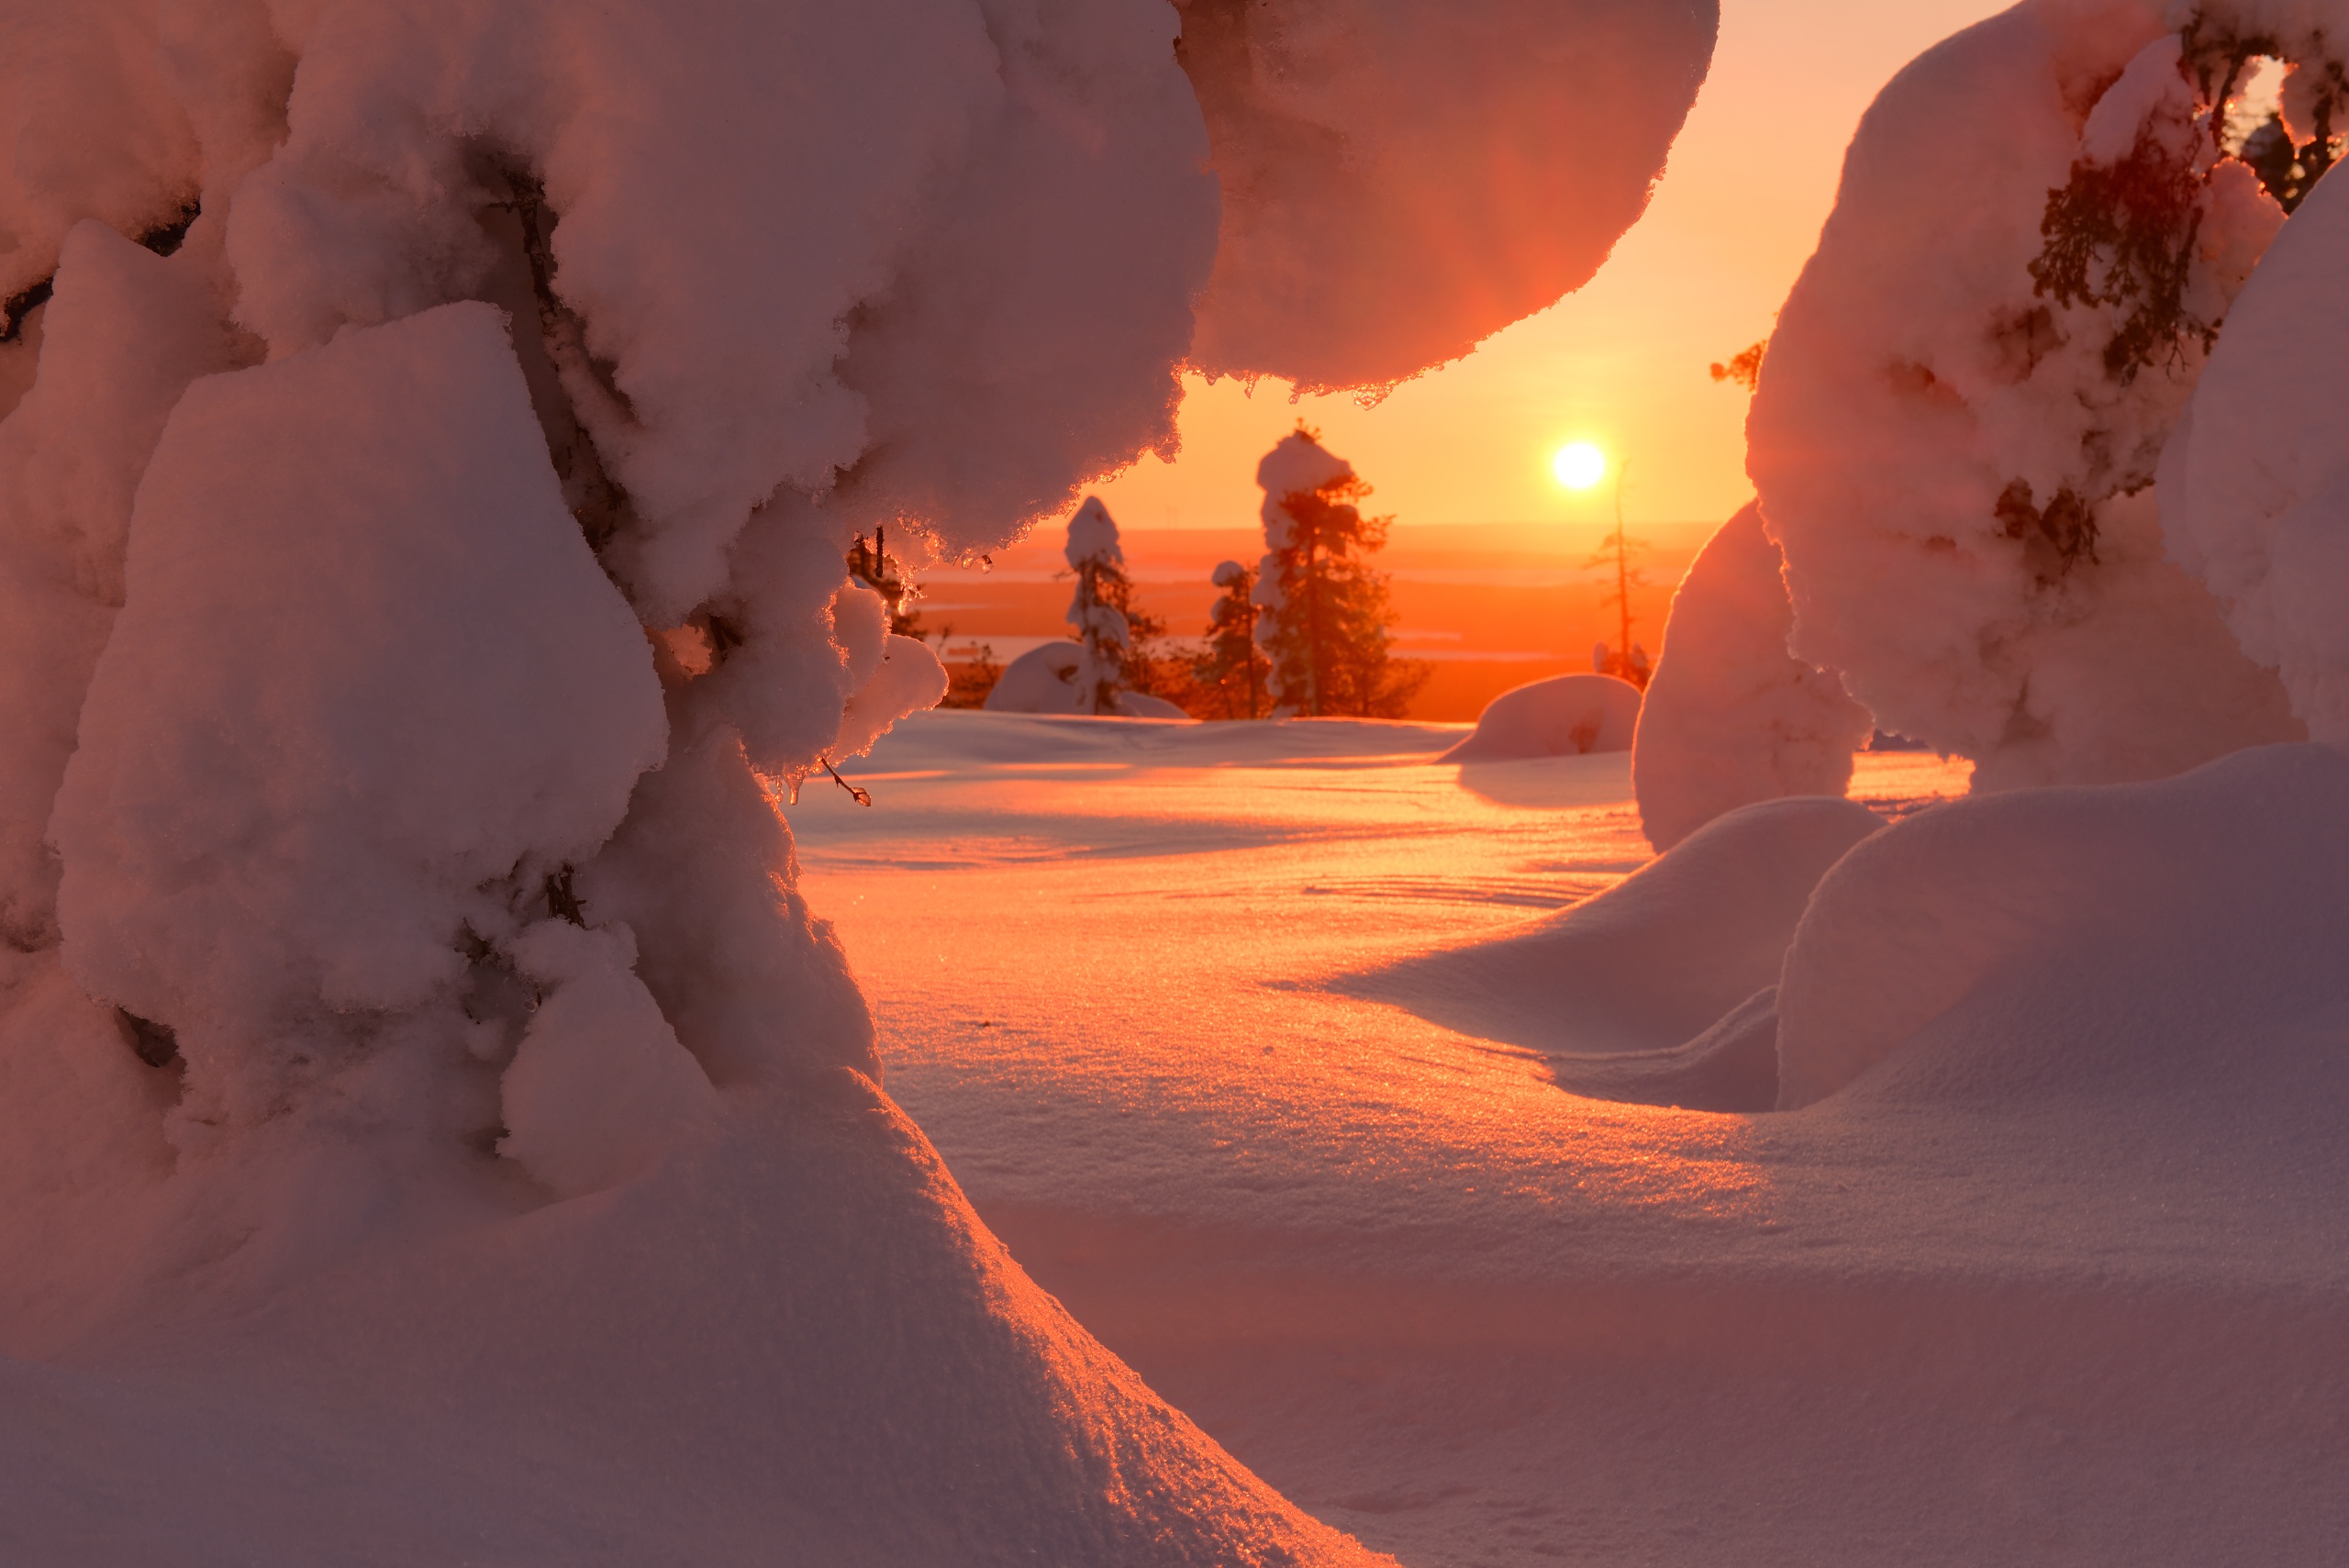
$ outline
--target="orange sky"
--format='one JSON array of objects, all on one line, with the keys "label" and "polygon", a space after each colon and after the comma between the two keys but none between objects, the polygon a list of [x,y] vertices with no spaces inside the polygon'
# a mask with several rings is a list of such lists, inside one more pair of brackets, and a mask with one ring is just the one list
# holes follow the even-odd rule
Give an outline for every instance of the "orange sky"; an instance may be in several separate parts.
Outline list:
[{"label": "orange sky", "polygon": [[1630,459],[1625,510],[1638,523],[1725,519],[1750,496],[1742,464],[1743,392],[1710,381],[1707,367],[1766,334],[1831,205],[1842,151],[1861,112],[1892,73],[1932,43],[2005,6],[2000,0],[1725,0],[1715,62],[1648,212],[1593,282],[1554,307],[1493,337],[1470,357],[1402,386],[1374,410],[1340,396],[1291,401],[1286,384],[1190,382],[1182,417],[1183,452],[1173,465],[1150,457],[1097,490],[1125,528],[1227,527],[1252,523],[1260,497],[1252,484],[1255,461],[1301,415],[1376,488],[1375,509],[1412,523],[1556,521],[1573,532],[1596,531],[1609,507],[1609,487],[1572,497],[1551,478],[1550,455],[1568,439],[1588,439]]}]

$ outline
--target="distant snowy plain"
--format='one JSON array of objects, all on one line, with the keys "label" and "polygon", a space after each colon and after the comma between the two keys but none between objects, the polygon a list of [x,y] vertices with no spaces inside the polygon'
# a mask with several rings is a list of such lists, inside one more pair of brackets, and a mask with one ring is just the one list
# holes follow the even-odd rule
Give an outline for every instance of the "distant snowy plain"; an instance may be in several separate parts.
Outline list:
[{"label": "distant snowy plain", "polygon": [[[1559,1087],[1556,1043],[1518,1027],[1555,977],[1524,974],[1525,995],[1464,1032],[1453,999],[1359,983],[1433,952],[1503,940],[1647,863],[1623,754],[1439,767],[1460,727],[1340,722],[1203,726],[937,712],[904,721],[852,774],[875,804],[814,784],[789,812],[811,904],[836,922],[877,1016],[888,1088],[933,1140],[983,1218],[1038,1284],[1241,1462],[1312,1513],[1416,1568],[1532,1563],[2319,1562],[2349,1538],[2349,1228],[2342,1218],[2343,1029],[2313,995],[2243,1020],[2242,1071],[2216,1073],[2193,1026],[2110,1032],[2057,984],[2001,984],[2019,1043],[2047,1029],[2073,1040],[2096,1071],[2009,1071],[1990,1043],[1924,1036],[1846,1092],[1798,1111],[1726,1115],[1577,1097]],[[1898,819],[1965,790],[1965,766],[1909,752],[1862,756],[1852,794]]]}]

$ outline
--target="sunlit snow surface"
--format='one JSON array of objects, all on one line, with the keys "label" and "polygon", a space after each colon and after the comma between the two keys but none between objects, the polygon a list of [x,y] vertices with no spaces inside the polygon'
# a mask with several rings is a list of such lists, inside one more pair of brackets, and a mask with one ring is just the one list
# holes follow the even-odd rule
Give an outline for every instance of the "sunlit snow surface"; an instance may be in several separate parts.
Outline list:
[{"label": "sunlit snow surface", "polygon": [[[2181,1121],[2166,1100],[1916,1106],[1851,1095],[1789,1115],[1720,1115],[1575,1098],[1525,1046],[1473,1038],[1331,987],[1391,960],[1488,938],[1602,890],[1647,862],[1621,754],[1456,768],[1431,762],[1460,728],[1341,723],[1193,726],[938,712],[900,726],[853,777],[875,797],[868,811],[819,777],[790,812],[812,904],[836,922],[877,1014],[889,1088],[934,1140],[985,1218],[1041,1284],[1242,1461],[1310,1510],[1409,1563],[2219,1561],[2248,1536],[2279,1562],[2349,1529],[2344,1440],[2343,1157],[2306,1128]],[[1896,817],[1964,789],[1964,771],[1926,754],[1864,755],[1853,794]]]}]

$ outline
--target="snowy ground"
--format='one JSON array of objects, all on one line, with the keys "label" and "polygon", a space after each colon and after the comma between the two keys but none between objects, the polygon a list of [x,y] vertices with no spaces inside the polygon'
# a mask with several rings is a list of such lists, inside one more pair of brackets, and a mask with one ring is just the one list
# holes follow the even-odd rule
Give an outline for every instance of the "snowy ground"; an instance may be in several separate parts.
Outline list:
[{"label": "snowy ground", "polygon": [[[1512,1019],[1542,995],[1539,974],[1481,1039],[1360,995],[1353,975],[1437,948],[1481,942],[1605,888],[1645,862],[1623,754],[1454,768],[1430,762],[1461,729],[1405,725],[1180,726],[937,712],[901,725],[860,768],[869,812],[819,778],[790,813],[812,903],[835,920],[879,1017],[889,1088],[937,1144],[981,1214],[1038,1282],[1236,1456],[1310,1511],[1410,1564],[2321,1562],[2349,1535],[2349,1229],[2342,1218],[2340,1019],[2244,1092],[2212,1095],[2151,1067],[2099,1094],[2063,1073],[1965,1093],[1864,1084],[1795,1114],[1723,1115],[1575,1098]],[[1853,793],[1898,816],[1964,782],[1931,756],[1865,756]]]}]

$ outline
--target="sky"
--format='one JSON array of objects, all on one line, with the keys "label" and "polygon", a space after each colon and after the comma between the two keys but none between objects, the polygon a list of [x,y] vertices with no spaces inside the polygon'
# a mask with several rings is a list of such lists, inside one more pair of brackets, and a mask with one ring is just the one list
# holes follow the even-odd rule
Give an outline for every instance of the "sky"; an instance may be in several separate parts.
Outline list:
[{"label": "sky", "polygon": [[1489,339],[1470,357],[1404,384],[1374,409],[1341,395],[1292,401],[1286,384],[1187,381],[1175,462],[1149,458],[1096,489],[1126,529],[1224,527],[1252,523],[1261,498],[1252,482],[1256,460],[1302,416],[1376,488],[1374,507],[1406,523],[1546,523],[1571,536],[1596,532],[1611,523],[1612,479],[1577,496],[1555,483],[1550,459],[1567,441],[1590,440],[1625,462],[1623,505],[1632,525],[1725,520],[1751,497],[1743,469],[1744,392],[1711,380],[1708,368],[1766,335],[1831,206],[1843,150],[1861,114],[1890,75],[1932,43],[2006,6],[1996,0],[1725,0],[1714,64],[1646,213],[1592,282],[1554,306]]}]

